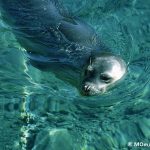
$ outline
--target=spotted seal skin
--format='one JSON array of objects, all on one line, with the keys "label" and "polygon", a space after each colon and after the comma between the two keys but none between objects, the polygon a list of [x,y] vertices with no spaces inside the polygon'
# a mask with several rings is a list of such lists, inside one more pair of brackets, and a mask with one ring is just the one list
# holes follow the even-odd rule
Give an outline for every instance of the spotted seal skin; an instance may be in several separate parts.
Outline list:
[{"label": "spotted seal skin", "polygon": [[[104,73],[106,76],[106,72],[107,68],[110,71],[113,66],[118,66],[115,70],[120,70],[119,63],[121,67],[123,60],[111,54],[111,57],[103,57],[102,53],[103,51],[107,52],[107,48],[101,43],[99,37],[91,26],[79,18],[77,17],[72,17],[62,6],[57,0],[12,0],[14,1],[6,0],[0,0],[0,5],[3,18],[7,23],[11,26],[12,30],[21,46],[25,49],[30,63],[41,70],[47,70],[52,72],[59,78],[70,83],[78,88],[85,95],[93,95],[103,93],[106,89],[109,84],[102,86],[103,82],[98,82],[100,81],[96,78],[100,75]],[[112,80],[111,84],[113,84],[122,77],[125,72],[123,70],[118,78],[112,77],[116,72],[111,71],[111,75]],[[98,73],[96,75],[90,73],[90,69]],[[90,63],[88,60],[93,57],[94,59]],[[114,62],[109,63],[109,60],[114,61]],[[103,74],[103,78],[107,78]],[[122,67],[126,67],[123,64]]]}]

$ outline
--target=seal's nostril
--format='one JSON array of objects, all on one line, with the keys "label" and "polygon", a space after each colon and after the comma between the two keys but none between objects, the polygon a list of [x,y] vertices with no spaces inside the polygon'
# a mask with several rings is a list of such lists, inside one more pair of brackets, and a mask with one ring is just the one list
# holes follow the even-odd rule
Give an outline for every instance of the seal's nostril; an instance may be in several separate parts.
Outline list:
[{"label": "seal's nostril", "polygon": [[90,86],[89,85],[85,85],[84,88],[84,92],[87,93],[90,91]]}]

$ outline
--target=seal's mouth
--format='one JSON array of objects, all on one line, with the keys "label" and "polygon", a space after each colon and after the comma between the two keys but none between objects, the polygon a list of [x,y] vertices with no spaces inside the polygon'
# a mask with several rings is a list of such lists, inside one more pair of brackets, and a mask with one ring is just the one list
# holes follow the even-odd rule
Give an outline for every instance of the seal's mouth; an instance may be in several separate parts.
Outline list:
[{"label": "seal's mouth", "polygon": [[88,84],[84,84],[82,87],[82,94],[86,96],[89,96],[100,95],[104,93],[106,91],[105,88],[101,88],[99,89],[93,85]]}]

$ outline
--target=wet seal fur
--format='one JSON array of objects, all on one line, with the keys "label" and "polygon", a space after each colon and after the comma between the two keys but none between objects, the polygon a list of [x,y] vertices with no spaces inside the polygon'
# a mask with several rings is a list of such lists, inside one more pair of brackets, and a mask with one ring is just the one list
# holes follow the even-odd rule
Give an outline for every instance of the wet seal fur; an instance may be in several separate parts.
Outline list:
[{"label": "wet seal fur", "polygon": [[85,95],[91,95],[100,94],[106,91],[107,88],[115,83],[122,78],[126,71],[126,67],[125,63],[121,58],[110,53],[110,52],[101,42],[99,37],[96,33],[94,29],[84,21],[77,17],[72,17],[72,15],[67,12],[57,0],[20,0],[12,0],[14,1],[6,0],[0,0],[0,6],[2,11],[3,19],[11,26],[12,30],[21,46],[25,49],[30,63],[41,70],[47,70],[52,72],[59,78],[70,83],[78,88]]}]

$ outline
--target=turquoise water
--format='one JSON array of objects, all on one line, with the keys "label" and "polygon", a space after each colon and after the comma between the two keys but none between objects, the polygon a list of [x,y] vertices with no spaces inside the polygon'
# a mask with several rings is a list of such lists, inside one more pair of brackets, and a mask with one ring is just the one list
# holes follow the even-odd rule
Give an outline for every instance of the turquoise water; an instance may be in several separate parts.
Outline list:
[{"label": "turquoise water", "polygon": [[150,23],[149,19],[150,13],[150,0],[124,0],[120,1],[114,0],[75,0],[62,0],[63,4],[73,15],[78,16],[90,24],[97,31],[104,43],[110,47],[116,53],[122,56],[128,64],[128,71],[126,77],[114,88],[103,95],[91,97],[84,97],[79,94],[76,88],[56,78],[53,73],[40,71],[29,64],[23,51],[12,32],[11,28],[0,19],[0,107],[0,121],[1,125],[0,130],[0,150],[89,150],[114,150],[143,149],[148,149],[148,147],[135,147],[134,142],[150,143],[150,66]]}]

